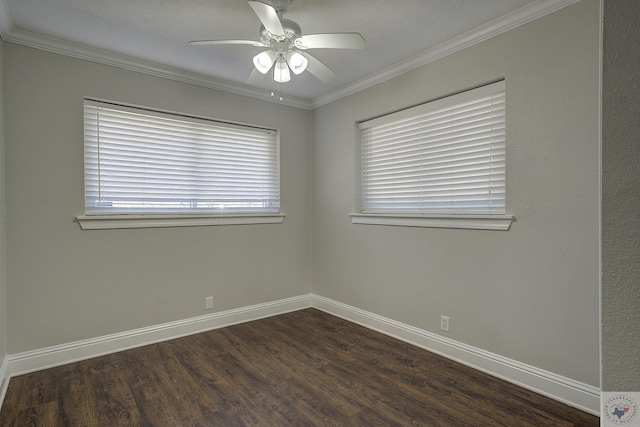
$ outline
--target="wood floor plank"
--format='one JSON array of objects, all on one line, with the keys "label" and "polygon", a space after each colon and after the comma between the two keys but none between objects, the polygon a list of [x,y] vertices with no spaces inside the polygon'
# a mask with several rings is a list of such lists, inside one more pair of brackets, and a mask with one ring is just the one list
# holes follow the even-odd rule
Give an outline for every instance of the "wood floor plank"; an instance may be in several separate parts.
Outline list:
[{"label": "wood floor plank", "polygon": [[218,426],[496,426],[599,426],[599,418],[426,351],[314,309],[308,309],[121,352],[12,378],[0,414],[0,426],[178,426],[195,427]]},{"label": "wood floor plank", "polygon": [[37,427],[42,426],[42,427],[53,426],[57,424],[58,415],[57,408],[58,410],[57,402],[51,401],[45,403],[27,408],[18,412],[16,425]]},{"label": "wood floor plank", "polygon": [[58,393],[58,382],[46,371],[41,371],[30,374],[29,381],[22,381],[17,378],[16,381],[11,381],[7,390],[18,397],[14,405],[17,410],[24,410],[39,405],[45,404],[53,401],[57,401]]}]

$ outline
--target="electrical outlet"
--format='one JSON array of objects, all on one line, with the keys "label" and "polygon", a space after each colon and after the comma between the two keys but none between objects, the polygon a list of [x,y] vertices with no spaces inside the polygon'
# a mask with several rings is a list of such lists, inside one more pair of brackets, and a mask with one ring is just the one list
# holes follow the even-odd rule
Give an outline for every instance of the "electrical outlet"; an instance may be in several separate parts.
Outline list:
[{"label": "electrical outlet", "polygon": [[449,332],[449,317],[442,315],[441,316],[441,330],[447,332]]},{"label": "electrical outlet", "polygon": [[213,307],[213,297],[211,296],[207,297],[206,296],[205,303],[205,309],[212,309]]}]

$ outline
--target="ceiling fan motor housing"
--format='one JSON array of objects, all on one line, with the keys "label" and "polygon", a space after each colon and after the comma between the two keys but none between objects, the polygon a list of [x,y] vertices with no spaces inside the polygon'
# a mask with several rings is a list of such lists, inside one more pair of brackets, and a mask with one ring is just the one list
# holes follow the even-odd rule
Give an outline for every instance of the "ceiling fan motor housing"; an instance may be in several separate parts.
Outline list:
[{"label": "ceiling fan motor housing", "polygon": [[271,45],[278,42],[287,42],[288,45],[293,45],[295,39],[301,37],[301,28],[296,22],[286,19],[280,19],[281,23],[284,30],[284,37],[280,37],[272,34],[261,24],[260,31],[260,39],[263,43],[267,45]]}]

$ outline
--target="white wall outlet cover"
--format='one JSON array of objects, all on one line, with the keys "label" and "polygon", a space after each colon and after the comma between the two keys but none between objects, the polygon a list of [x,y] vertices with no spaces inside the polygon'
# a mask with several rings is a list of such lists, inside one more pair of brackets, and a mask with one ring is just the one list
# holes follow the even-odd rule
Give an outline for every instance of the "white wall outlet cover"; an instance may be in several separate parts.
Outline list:
[{"label": "white wall outlet cover", "polygon": [[442,315],[441,318],[441,330],[448,332],[449,330],[449,317]]}]

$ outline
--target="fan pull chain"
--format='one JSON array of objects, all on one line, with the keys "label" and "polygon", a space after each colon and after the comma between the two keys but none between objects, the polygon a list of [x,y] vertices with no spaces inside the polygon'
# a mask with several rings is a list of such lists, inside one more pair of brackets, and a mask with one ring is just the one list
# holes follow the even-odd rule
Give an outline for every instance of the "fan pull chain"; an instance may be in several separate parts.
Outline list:
[{"label": "fan pull chain", "polygon": [[[278,95],[278,97],[280,102],[283,102],[283,97],[280,92]],[[272,90],[270,94],[272,98],[275,97],[275,94]]]},{"label": "fan pull chain", "polygon": [[[279,102],[283,103],[284,99],[282,95],[282,87],[283,83],[281,81],[279,84],[278,96]],[[273,99],[276,95],[274,91],[274,83],[272,83],[276,80],[274,78],[271,82],[271,86],[272,86],[270,94],[270,95]],[[274,72],[275,74],[275,70],[274,68]]]}]

